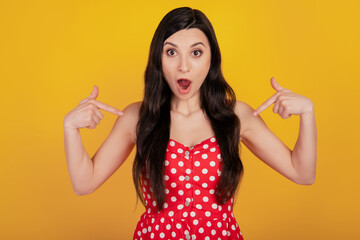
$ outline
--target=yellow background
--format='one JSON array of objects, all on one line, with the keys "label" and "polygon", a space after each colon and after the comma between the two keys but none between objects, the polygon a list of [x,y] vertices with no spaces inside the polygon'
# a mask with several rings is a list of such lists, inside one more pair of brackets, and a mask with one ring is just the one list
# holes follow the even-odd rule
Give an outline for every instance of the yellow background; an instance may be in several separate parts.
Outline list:
[{"label": "yellow background", "polygon": [[[290,1],[285,0],[225,1],[177,1],[173,0],[155,1],[0,1],[0,59],[1,101],[0,150],[1,161],[0,172],[0,239],[130,239],[143,208],[140,203],[136,206],[136,198],[131,175],[134,152],[108,181],[91,195],[78,196],[73,192],[67,168],[63,144],[63,117],[89,94],[96,83],[100,90],[98,100],[121,109],[132,102],[141,100],[143,92],[143,78],[150,42],[157,25],[165,14],[176,7],[187,6],[202,10],[214,25],[222,53],[224,76],[237,93],[237,98],[256,108],[275,92],[270,85],[270,77],[274,75],[281,86],[313,99],[318,131],[318,159],[316,183],[311,186],[296,185],[268,167],[243,147],[241,157],[245,167],[245,174],[237,199],[234,213],[246,240],[360,239],[360,206],[359,101],[360,63],[359,4],[357,0],[329,1],[322,0]],[[297,138],[300,116],[283,119],[269,108],[260,114],[268,125],[292,150]],[[84,144],[89,154],[93,155],[111,130],[116,116],[103,111],[105,117],[95,130],[81,129]]]}]

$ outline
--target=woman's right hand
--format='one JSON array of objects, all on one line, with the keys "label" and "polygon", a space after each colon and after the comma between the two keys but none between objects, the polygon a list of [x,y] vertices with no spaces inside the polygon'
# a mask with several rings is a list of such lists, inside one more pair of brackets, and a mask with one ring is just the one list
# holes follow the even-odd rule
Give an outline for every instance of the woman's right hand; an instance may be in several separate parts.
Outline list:
[{"label": "woman's right hand", "polygon": [[86,127],[93,130],[103,117],[102,113],[99,109],[107,111],[117,115],[123,115],[123,112],[111,106],[96,100],[99,91],[97,86],[94,86],[93,90],[90,95],[90,96],[82,100],[77,107],[72,110],[65,116],[63,124],[64,124],[64,128],[72,128],[77,129]]}]

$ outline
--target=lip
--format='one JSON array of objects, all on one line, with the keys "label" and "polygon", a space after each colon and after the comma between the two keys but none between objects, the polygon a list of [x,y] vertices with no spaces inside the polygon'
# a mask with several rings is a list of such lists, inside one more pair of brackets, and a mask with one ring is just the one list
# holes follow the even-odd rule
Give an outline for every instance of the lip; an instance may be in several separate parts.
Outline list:
[{"label": "lip", "polygon": [[[180,78],[176,80],[176,84],[178,89],[180,93],[181,94],[185,94],[189,93],[190,89],[191,91],[192,81],[189,79],[184,78]],[[181,88],[178,82],[180,80],[186,80],[190,82],[190,84],[187,89],[185,89]]]}]

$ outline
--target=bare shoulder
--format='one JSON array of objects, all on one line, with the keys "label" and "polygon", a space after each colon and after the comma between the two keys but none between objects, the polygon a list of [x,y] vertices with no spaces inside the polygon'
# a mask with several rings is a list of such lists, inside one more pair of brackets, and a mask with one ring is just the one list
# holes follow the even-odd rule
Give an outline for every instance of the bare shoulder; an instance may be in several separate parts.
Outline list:
[{"label": "bare shoulder", "polygon": [[140,102],[134,102],[130,104],[127,106],[122,110],[124,114],[122,116],[118,116],[115,123],[114,124],[114,129],[118,128],[124,131],[124,129],[135,144],[136,138],[136,127],[138,122],[139,116],[140,107],[142,102],[138,101]]},{"label": "bare shoulder", "polygon": [[254,119],[255,118],[257,118],[252,115],[255,109],[253,108],[248,104],[242,101],[238,100],[237,99],[236,104],[235,109],[234,109],[240,121],[241,126],[240,133],[240,141],[242,141],[246,131],[248,130],[251,123]]}]

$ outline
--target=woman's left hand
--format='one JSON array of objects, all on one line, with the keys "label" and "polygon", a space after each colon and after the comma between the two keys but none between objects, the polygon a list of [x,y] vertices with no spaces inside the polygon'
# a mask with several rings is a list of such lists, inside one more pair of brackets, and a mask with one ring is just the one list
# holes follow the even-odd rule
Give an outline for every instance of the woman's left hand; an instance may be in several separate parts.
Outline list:
[{"label": "woman's left hand", "polygon": [[313,107],[314,109],[313,103],[310,99],[304,96],[294,93],[290,90],[282,87],[277,83],[273,76],[270,81],[272,86],[277,92],[272,96],[268,99],[253,112],[253,116],[257,116],[259,114],[264,110],[269,107],[274,103],[275,103],[273,107],[273,112],[278,114],[284,119],[288,118],[292,115],[301,115],[307,112],[313,112]]}]

